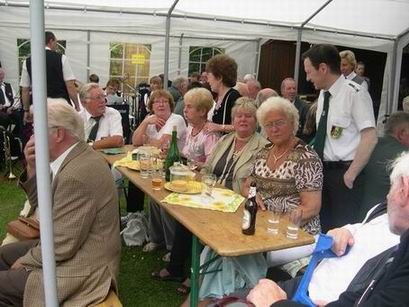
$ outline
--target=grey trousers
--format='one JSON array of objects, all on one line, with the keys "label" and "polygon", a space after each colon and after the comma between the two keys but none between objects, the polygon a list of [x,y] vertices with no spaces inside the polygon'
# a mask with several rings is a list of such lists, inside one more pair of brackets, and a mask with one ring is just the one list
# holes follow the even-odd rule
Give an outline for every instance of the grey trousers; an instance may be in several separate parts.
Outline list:
[{"label": "grey trousers", "polygon": [[152,242],[159,244],[165,245],[167,250],[171,251],[173,243],[175,231],[175,227],[176,223],[173,217],[172,217],[158,204],[152,201],[150,203],[149,217],[150,229],[150,237]]},{"label": "grey trousers", "polygon": [[33,240],[31,241],[26,241],[13,243],[0,247],[0,306],[23,306],[24,289],[30,272],[23,268],[15,270],[11,270],[10,268],[17,259],[25,255],[29,249],[37,244],[38,240]]}]

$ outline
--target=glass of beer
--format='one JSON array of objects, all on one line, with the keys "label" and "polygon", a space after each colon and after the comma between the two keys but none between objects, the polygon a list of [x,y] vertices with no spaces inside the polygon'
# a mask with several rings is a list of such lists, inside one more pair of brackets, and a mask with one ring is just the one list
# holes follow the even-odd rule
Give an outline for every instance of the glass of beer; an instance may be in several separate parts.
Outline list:
[{"label": "glass of beer", "polygon": [[163,181],[162,172],[162,170],[160,169],[153,169],[152,172],[151,181],[152,185],[152,189],[156,191],[157,191],[161,190]]}]

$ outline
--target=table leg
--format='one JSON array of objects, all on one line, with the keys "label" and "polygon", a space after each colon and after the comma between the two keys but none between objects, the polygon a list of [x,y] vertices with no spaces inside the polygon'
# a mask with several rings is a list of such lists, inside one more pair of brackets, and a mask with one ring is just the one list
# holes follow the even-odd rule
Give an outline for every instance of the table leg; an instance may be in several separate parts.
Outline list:
[{"label": "table leg", "polygon": [[196,236],[193,233],[192,240],[192,253],[191,274],[191,282],[190,303],[190,307],[194,307],[198,306],[199,283],[199,279],[200,257],[200,243]]}]

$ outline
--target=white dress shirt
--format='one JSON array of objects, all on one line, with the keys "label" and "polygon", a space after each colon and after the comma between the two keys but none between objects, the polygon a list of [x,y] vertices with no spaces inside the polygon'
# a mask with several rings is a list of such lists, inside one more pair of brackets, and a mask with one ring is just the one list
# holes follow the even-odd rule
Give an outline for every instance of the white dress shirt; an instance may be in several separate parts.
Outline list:
[{"label": "white dress shirt", "polygon": [[187,129],[184,118],[177,114],[171,113],[170,117],[167,120],[164,126],[158,131],[154,124],[148,126],[146,130],[146,135],[152,139],[159,140],[164,134],[171,135],[173,130],[173,126],[176,126],[177,132],[177,143],[179,151],[181,152],[184,146],[185,141],[186,129]]},{"label": "white dress shirt", "polygon": [[[357,75],[353,70],[349,75],[345,77],[346,79],[350,80],[354,79]],[[368,89],[368,84],[364,79],[362,83],[361,85],[360,83],[361,87],[362,87],[366,89],[367,91]],[[361,77],[363,79],[365,78]]]},{"label": "white dress shirt", "polygon": [[3,107],[8,107],[12,106],[12,109],[16,109],[20,108],[21,105],[20,100],[16,95],[13,87],[11,86],[12,93],[13,97],[13,101],[10,101],[6,95],[5,87],[5,83],[1,81],[0,85],[0,89],[3,93],[5,101],[5,105],[4,103]]},{"label": "white dress shirt", "polygon": [[53,180],[56,176],[63,162],[68,155],[72,150],[78,143],[77,141],[75,144],[74,144],[65,151],[56,159],[50,163],[50,167],[52,174],[52,175]]},{"label": "white dress shirt", "polygon": [[[362,89],[362,87],[356,83],[345,79],[342,74],[329,89],[331,95],[329,103],[329,107],[327,123],[327,132],[324,149],[324,161],[349,161],[354,160],[355,154],[360,141],[360,131],[366,128],[375,127],[375,121],[372,100],[367,91]],[[318,100],[316,119],[317,128],[323,110],[324,92],[325,91],[321,90]]]},{"label": "white dress shirt", "polygon": [[[119,112],[115,109],[108,107],[107,106],[105,112],[99,122],[98,130],[95,141],[99,140],[106,137],[118,135],[123,136],[122,122],[122,118]],[[92,128],[96,123],[95,119],[93,119],[91,114],[84,108],[79,113],[84,122],[85,142],[90,134]]]},{"label": "white dress shirt", "polygon": [[398,235],[393,234],[389,229],[388,217],[386,213],[366,223],[361,223],[343,226],[352,233],[354,240],[354,244],[347,255],[340,257],[324,259],[315,269],[308,288],[310,297],[313,301],[322,300],[328,302],[337,300],[340,294],[345,291],[352,280],[364,264],[368,260],[399,243],[400,239]]}]

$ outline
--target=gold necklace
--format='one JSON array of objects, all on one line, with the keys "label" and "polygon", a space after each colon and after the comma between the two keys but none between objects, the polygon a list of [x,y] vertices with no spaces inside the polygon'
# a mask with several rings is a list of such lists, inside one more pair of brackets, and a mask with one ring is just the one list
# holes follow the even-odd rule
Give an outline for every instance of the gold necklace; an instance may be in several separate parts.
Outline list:
[{"label": "gold necklace", "polygon": [[274,165],[288,152],[290,148],[286,149],[283,153],[278,156],[277,156],[273,153],[272,152],[272,157],[274,160]]},{"label": "gold necklace", "polygon": [[276,165],[277,162],[284,157],[285,154],[289,152],[288,151],[292,148],[293,148],[294,144],[293,146],[293,141],[291,141],[290,144],[290,146],[281,154],[277,156],[272,152],[271,153],[272,157],[274,161],[274,165]]}]

